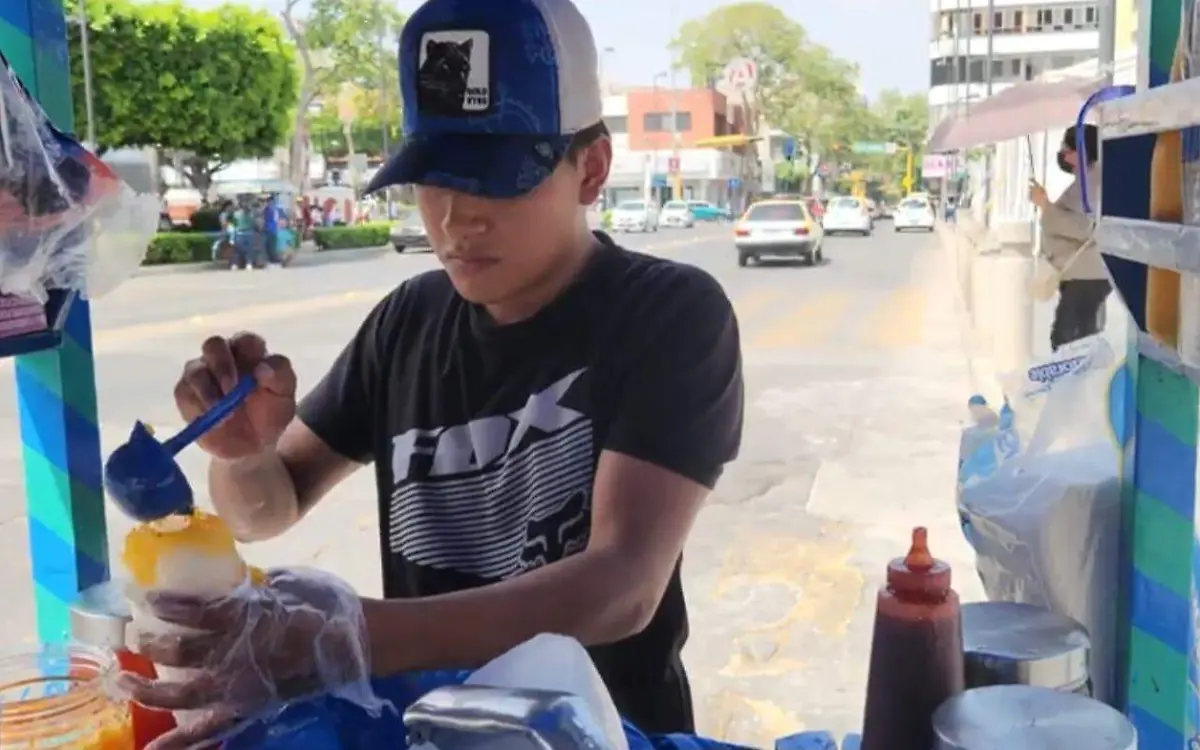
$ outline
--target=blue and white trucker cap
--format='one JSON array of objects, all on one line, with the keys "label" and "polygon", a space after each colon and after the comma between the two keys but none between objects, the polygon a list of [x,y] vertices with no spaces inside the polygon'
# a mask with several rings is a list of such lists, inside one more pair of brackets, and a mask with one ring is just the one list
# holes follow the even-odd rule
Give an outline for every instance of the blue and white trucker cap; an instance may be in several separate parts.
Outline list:
[{"label": "blue and white trucker cap", "polygon": [[367,193],[400,183],[442,187],[489,198],[512,198],[531,192],[552,173],[565,155],[573,135],[602,121],[602,107],[596,46],[589,25],[571,0],[427,0],[406,22],[400,39],[399,62],[404,139],[399,152],[371,179]]}]

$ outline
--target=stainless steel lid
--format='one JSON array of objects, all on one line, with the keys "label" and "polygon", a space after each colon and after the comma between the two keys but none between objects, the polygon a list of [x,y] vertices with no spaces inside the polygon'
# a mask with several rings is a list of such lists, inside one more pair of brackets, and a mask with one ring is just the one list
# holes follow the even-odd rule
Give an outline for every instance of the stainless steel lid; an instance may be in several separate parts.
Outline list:
[{"label": "stainless steel lid", "polygon": [[118,580],[112,580],[84,590],[71,610],[71,628],[73,640],[94,647],[106,649],[126,648],[127,643],[127,626],[131,619],[130,607],[125,592],[126,582]]},{"label": "stainless steel lid", "polygon": [[1045,688],[1017,685],[1003,685],[972,689],[946,701],[934,714],[935,750],[1014,750],[1018,748],[1066,748],[1084,750],[1137,750],[1136,731],[1130,722],[1116,710],[1095,699]]},{"label": "stainless steel lid", "polygon": [[1070,618],[1031,605],[1002,602],[979,602],[962,606],[962,619],[967,688],[994,685],[1027,685],[1071,691],[1086,683],[1089,677],[1090,640],[1084,628]]}]

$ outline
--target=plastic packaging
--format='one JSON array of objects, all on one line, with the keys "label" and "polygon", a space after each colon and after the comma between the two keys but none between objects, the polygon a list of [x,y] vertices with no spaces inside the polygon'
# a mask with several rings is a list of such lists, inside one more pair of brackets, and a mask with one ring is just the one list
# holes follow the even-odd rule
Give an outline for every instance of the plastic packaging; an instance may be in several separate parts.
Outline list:
[{"label": "plastic packaging", "polygon": [[608,690],[584,647],[574,638],[551,634],[541,634],[512,649],[483,666],[465,682],[469,685],[546,690],[568,693],[581,697],[590,713],[599,724],[607,740],[606,747],[610,750],[628,750],[628,744],[623,731],[621,720]]},{"label": "plastic packaging", "polygon": [[951,570],[947,564],[933,557],[928,549],[926,529],[918,528],[913,531],[911,547],[906,557],[893,560],[887,569],[887,583],[879,590],[873,636],[862,742],[862,750],[930,750],[934,740],[931,719],[940,704],[964,690],[965,674],[959,599],[951,587]]},{"label": "plastic packaging", "polygon": [[[162,593],[134,605],[155,619],[173,609],[172,619],[193,623],[195,619],[181,616],[181,608],[195,615],[202,611],[213,620],[212,630],[206,634],[206,648],[198,652],[189,681],[202,674],[198,684],[220,686],[220,692],[204,695],[204,705],[188,706],[187,723],[228,726],[218,738],[229,737],[252,722],[233,722],[248,716],[259,722],[272,720],[292,702],[323,694],[355,705],[375,718],[392,705],[375,694],[370,681],[370,663],[361,600],[348,584],[327,572],[305,569],[275,569],[258,585],[248,580],[216,599],[194,599],[192,591]],[[164,635],[152,619],[141,620],[135,613],[134,624],[140,646],[174,645],[193,652],[182,644],[189,634],[185,629]],[[172,685],[140,686],[134,696],[154,708],[157,690],[173,694]],[[211,738],[197,747],[209,747]]]},{"label": "plastic packaging", "polygon": [[79,645],[61,645],[0,657],[0,744],[7,750],[134,750],[134,738],[128,704],[118,698],[109,688],[117,667],[112,657],[102,651]]},{"label": "plastic packaging", "polygon": [[1116,413],[1120,392],[1113,380],[1123,371],[1102,337],[1092,337],[1060,350],[1052,359],[1005,378],[1012,403],[1017,452],[999,463],[993,472],[959,484],[958,508],[966,537],[976,552],[977,568],[989,600],[1031,604],[1073,619],[1085,628],[1092,640],[1092,678],[1096,697],[1108,703],[1116,698],[1118,599],[1111,594],[1120,587],[1120,446],[1116,432],[1124,430]]},{"label": "plastic packaging", "polygon": [[93,298],[106,294],[137,269],[157,228],[159,203],[155,196],[135,194],[111,169],[72,138],[53,127],[39,105],[28,94],[5,59],[0,54],[0,294],[45,302],[48,289],[74,290]]}]

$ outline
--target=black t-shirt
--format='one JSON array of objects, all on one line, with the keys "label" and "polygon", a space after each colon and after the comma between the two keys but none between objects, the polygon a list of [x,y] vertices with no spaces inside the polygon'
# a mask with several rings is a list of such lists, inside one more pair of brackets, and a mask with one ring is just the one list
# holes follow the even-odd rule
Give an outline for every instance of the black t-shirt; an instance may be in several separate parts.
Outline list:
[{"label": "black t-shirt", "polygon": [[[374,462],[379,494],[384,595],[391,598],[428,596],[471,588],[512,577],[583,550],[589,538],[592,483],[600,451],[611,450],[644,460],[711,487],[739,450],[743,417],[743,390],[738,329],[732,306],[718,283],[701,269],[621,249],[601,234],[601,242],[574,284],[528,321],[500,327],[483,308],[460,298],[443,270],[408,279],[373,310],[328,374],[300,404],[300,419],[337,452],[360,462]],[[662,601],[645,631],[619,642],[588,649],[623,715],[650,732],[693,731],[690,696],[679,655],[688,633],[678,562]]]}]

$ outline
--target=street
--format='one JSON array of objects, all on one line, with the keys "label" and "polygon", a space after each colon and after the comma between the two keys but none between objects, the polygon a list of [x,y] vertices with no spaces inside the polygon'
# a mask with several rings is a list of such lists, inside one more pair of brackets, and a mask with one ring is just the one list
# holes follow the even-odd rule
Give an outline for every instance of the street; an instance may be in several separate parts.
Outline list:
[{"label": "street", "polygon": [[[898,235],[883,221],[872,238],[827,238],[823,265],[738,267],[728,225],[616,237],[628,246],[701,266],[719,278],[739,313],[746,377],[747,425],[740,458],[728,468],[691,538],[683,559],[692,630],[685,657],[690,670],[701,734],[760,747],[802,728],[856,731],[861,717],[874,598],[889,558],[904,554],[912,525],[929,525],[932,551],[954,564],[956,586],[965,600],[980,597],[973,562],[957,527],[953,492],[958,433],[970,392],[953,295],[954,274],[932,234]],[[252,329],[295,363],[303,389],[317,380],[378,298],[405,277],[437,266],[431,253],[382,253],[339,262],[268,271],[153,274],[134,279],[93,308],[102,435],[106,452],[122,441],[137,418],[168,434],[180,428],[170,392],[184,361],[196,354],[205,335]],[[311,565],[337,572],[369,595],[379,591],[376,504],[371,471],[351,478],[284,539],[248,547],[244,552],[254,564]],[[4,486],[0,501],[0,544],[7,552],[0,597],[7,609],[0,633],[10,644],[33,639],[33,613],[12,363],[0,363],[0,422]],[[204,456],[193,449],[182,462],[200,497],[204,495]],[[115,552],[129,524],[111,513],[108,532]]]}]

